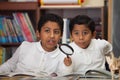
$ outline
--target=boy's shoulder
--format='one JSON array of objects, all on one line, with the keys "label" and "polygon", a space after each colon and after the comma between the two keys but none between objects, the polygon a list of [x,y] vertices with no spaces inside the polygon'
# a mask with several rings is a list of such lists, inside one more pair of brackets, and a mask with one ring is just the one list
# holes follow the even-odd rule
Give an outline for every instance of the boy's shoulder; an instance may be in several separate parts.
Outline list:
[{"label": "boy's shoulder", "polygon": [[71,43],[68,44],[73,47],[76,46],[75,42],[71,42]]},{"label": "boy's shoulder", "polygon": [[112,46],[111,43],[106,40],[102,39],[94,39],[91,41],[91,45],[98,48],[104,48],[109,47],[111,50]]},{"label": "boy's shoulder", "polygon": [[97,43],[102,43],[100,44],[104,43],[108,43],[109,42],[104,39],[92,39],[91,42],[99,44]]},{"label": "boy's shoulder", "polygon": [[23,41],[22,44],[35,44],[39,42],[35,42]]},{"label": "boy's shoulder", "polygon": [[39,44],[39,42],[35,42],[23,41],[20,46],[27,46],[25,47],[30,46],[31,46],[31,47],[37,44]]}]

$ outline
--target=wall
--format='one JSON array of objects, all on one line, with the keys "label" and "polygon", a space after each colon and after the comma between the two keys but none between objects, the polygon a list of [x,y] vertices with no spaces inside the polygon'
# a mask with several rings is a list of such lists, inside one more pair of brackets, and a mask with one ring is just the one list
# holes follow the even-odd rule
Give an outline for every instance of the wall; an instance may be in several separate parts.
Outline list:
[{"label": "wall", "polygon": [[120,0],[113,0],[113,22],[112,20],[113,24],[112,27],[113,25],[112,30],[113,34],[112,32],[112,38],[113,50],[115,54],[116,57],[120,56]]}]

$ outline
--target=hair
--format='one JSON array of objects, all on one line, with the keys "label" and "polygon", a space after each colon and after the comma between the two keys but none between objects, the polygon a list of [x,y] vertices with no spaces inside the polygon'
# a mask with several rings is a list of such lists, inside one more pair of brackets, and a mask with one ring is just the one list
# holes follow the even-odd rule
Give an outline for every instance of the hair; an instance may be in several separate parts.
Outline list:
[{"label": "hair", "polygon": [[38,31],[40,32],[42,27],[45,23],[49,21],[56,22],[59,26],[61,30],[61,36],[63,32],[63,25],[64,23],[62,17],[59,16],[55,14],[49,13],[47,14],[45,14],[41,16],[39,21],[38,24]]},{"label": "hair", "polygon": [[79,16],[75,16],[72,20],[71,18],[69,26],[70,32],[71,34],[75,24],[82,25],[86,25],[86,27],[87,27],[91,30],[92,34],[95,30],[95,23],[91,18],[86,15],[77,15]]}]

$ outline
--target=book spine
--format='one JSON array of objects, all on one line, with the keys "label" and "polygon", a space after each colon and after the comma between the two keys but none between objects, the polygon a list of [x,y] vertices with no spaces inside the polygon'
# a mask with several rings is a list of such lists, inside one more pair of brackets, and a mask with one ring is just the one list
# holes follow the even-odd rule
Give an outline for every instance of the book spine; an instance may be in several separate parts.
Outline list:
[{"label": "book spine", "polygon": [[62,43],[69,43],[70,41],[70,37],[69,24],[69,19],[65,18],[63,18],[64,24],[63,32]]},{"label": "book spine", "polygon": [[4,17],[0,17],[0,43],[6,43],[6,33],[4,29],[4,27],[3,24],[4,26],[3,21]]},{"label": "book spine", "polygon": [[0,47],[0,66],[2,63],[2,53],[3,55],[2,51],[2,47]]},{"label": "book spine", "polygon": [[67,24],[67,34],[66,32],[67,43],[70,43],[71,41],[71,35],[70,37],[71,33],[70,35],[69,25],[70,19],[67,19],[66,26]]},{"label": "book spine", "polygon": [[5,56],[6,58],[6,52],[5,48],[2,47],[2,64],[6,61]]},{"label": "book spine", "polygon": [[13,25],[11,19],[7,19],[8,26],[9,30],[12,40],[12,42],[17,43],[18,41],[17,36],[14,29],[13,30]]},{"label": "book spine", "polygon": [[30,30],[31,34],[32,32],[32,37],[35,42],[37,38],[36,39],[35,29],[34,31],[32,23],[28,15],[28,13],[23,13],[26,20],[28,24],[28,26]]},{"label": "book spine", "polygon": [[14,21],[13,19],[13,24],[17,34],[18,40],[20,42],[24,41],[25,40],[26,40],[25,36],[21,28],[20,20],[19,19],[17,15],[15,14],[17,13],[13,13]]},{"label": "book spine", "polygon": [[58,0],[60,1],[56,0],[41,0],[39,1],[41,5],[49,5],[62,4],[72,4],[75,5],[73,4],[82,5],[80,4],[84,1],[82,0]]},{"label": "book spine", "polygon": [[5,52],[5,48],[1,47],[0,48],[0,65],[4,63],[5,61],[5,55],[6,57]]},{"label": "book spine", "polygon": [[67,18],[65,18],[63,19],[64,23],[63,33],[62,42],[63,43],[67,43],[67,34],[66,36],[67,32]]},{"label": "book spine", "polygon": [[9,41],[9,37],[8,39],[9,33],[7,30],[7,24],[6,17],[4,17],[3,20],[3,28],[5,33],[6,43],[10,42]]},{"label": "book spine", "polygon": [[27,39],[27,41],[33,42],[31,41],[33,41],[32,36],[32,35],[26,21],[24,16],[23,13],[17,13],[17,15],[19,18],[22,26],[21,27],[23,28],[21,28],[24,34]]}]

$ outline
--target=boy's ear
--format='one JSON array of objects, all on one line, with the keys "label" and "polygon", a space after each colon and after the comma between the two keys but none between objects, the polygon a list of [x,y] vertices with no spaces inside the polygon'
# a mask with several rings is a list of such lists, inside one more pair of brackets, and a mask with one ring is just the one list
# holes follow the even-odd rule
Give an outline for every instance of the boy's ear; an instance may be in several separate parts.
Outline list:
[{"label": "boy's ear", "polygon": [[95,38],[97,33],[95,30],[93,33],[93,38]]},{"label": "boy's ear", "polygon": [[37,29],[36,32],[37,41],[41,40],[40,39],[39,31]]}]

